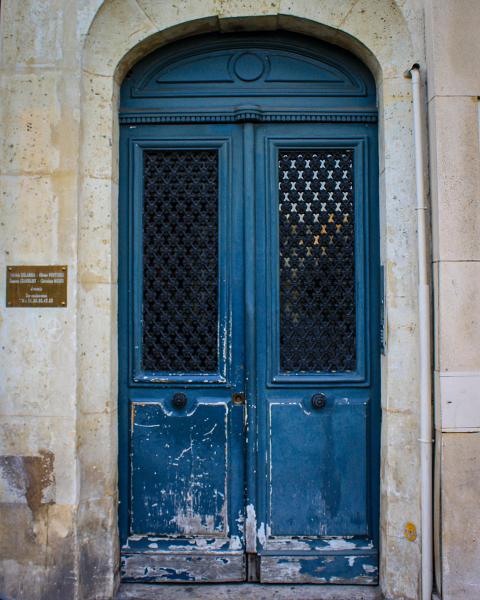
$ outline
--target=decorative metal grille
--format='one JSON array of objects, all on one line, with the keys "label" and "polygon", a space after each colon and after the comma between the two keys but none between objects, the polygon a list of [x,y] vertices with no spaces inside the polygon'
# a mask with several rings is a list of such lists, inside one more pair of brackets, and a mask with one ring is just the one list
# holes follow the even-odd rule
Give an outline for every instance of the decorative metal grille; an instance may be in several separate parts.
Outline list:
[{"label": "decorative metal grille", "polygon": [[354,237],[353,151],[349,149],[322,149],[318,150],[280,150],[279,155],[279,206],[280,296],[280,367],[282,372],[342,372],[355,370],[356,364],[355,264]]},{"label": "decorative metal grille", "polygon": [[143,340],[142,365],[145,370],[165,372],[216,372],[218,368],[218,156],[217,150],[149,150],[144,152],[143,260]]}]

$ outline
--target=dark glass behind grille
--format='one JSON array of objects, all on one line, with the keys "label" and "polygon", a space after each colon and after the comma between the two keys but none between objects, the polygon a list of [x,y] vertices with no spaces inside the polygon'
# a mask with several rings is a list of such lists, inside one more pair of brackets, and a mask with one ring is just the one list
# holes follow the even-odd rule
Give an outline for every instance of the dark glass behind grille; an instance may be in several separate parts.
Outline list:
[{"label": "dark glass behind grille", "polygon": [[216,150],[149,150],[144,153],[143,262],[143,338],[142,365],[144,370],[167,372],[218,372],[218,362],[218,155]]},{"label": "dark glass behind grille", "polygon": [[354,235],[353,160],[353,151],[348,149],[322,149],[318,150],[280,150],[279,155],[279,199],[280,289],[280,367],[282,372],[344,372],[356,369],[356,337]]}]

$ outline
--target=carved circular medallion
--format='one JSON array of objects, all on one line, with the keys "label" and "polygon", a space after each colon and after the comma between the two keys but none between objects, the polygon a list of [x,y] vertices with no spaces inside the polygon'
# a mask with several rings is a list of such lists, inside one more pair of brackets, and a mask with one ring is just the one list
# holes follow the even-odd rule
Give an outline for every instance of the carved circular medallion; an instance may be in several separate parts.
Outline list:
[{"label": "carved circular medallion", "polygon": [[246,52],[237,57],[234,64],[234,72],[238,77],[244,81],[253,81],[259,79],[265,71],[265,64],[261,57],[256,54],[250,52]]}]

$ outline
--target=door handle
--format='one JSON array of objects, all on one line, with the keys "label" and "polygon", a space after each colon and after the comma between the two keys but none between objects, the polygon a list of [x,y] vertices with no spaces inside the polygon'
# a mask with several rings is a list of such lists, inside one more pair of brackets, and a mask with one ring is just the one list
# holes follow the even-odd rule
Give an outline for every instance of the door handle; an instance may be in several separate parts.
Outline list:
[{"label": "door handle", "polygon": [[187,396],[183,393],[175,393],[173,396],[172,400],[172,404],[175,409],[179,410],[184,409],[187,404]]},{"label": "door handle", "polygon": [[325,394],[323,393],[315,393],[311,398],[311,402],[312,406],[314,409],[319,410],[325,408],[327,399]]},{"label": "door handle", "polygon": [[238,405],[244,405],[245,403],[245,394],[240,392],[241,393],[237,392],[232,394],[232,400],[233,404]]}]

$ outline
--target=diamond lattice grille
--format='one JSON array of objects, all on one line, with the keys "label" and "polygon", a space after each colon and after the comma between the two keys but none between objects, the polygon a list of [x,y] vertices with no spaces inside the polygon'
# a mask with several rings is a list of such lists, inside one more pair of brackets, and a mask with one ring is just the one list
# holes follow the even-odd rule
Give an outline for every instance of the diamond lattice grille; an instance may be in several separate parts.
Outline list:
[{"label": "diamond lattice grille", "polygon": [[218,156],[216,150],[148,150],[144,154],[143,260],[143,308],[142,365],[145,370],[165,372],[216,372],[218,368],[218,248],[217,240],[218,222]]},{"label": "diamond lattice grille", "polygon": [[279,207],[280,281],[280,366],[282,372],[344,372],[356,369],[355,260],[354,239],[353,151],[348,149],[322,149],[318,150],[283,150],[279,152]]}]

